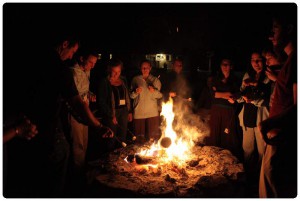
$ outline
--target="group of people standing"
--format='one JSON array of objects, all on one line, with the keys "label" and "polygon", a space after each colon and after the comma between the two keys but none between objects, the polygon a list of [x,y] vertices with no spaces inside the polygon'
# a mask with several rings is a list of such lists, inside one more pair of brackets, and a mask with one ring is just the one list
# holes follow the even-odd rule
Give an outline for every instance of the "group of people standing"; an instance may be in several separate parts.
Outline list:
[{"label": "group of people standing", "polygon": [[[151,140],[158,140],[160,136],[159,100],[162,96],[160,80],[151,74],[152,64],[149,60],[141,60],[140,67],[141,74],[134,77],[131,84],[127,83],[126,77],[122,75],[123,62],[116,58],[110,59],[107,64],[107,76],[97,80],[97,89],[94,93],[90,91],[90,75],[98,60],[98,54],[93,50],[80,46],[79,40],[68,35],[62,38],[48,51],[41,58],[52,71],[42,71],[32,87],[28,96],[28,100],[24,101],[23,111],[28,115],[22,124],[5,126],[4,140],[5,144],[16,136],[21,136],[29,140],[31,145],[30,153],[27,157],[32,158],[28,164],[33,169],[26,174],[31,175],[36,189],[32,192],[25,186],[20,189],[16,188],[11,188],[13,184],[8,184],[4,194],[9,197],[15,194],[37,197],[59,197],[72,195],[72,193],[79,195],[84,189],[87,164],[87,156],[89,133],[93,133],[103,140],[109,151],[116,149],[123,145],[119,142],[126,142],[129,122],[133,121],[134,129],[137,138],[136,143],[144,143]],[[13,177],[8,176],[8,180]]]},{"label": "group of people standing", "polygon": [[260,122],[268,118],[269,114],[269,100],[271,92],[271,82],[265,72],[264,57],[258,52],[252,52],[250,59],[251,66],[244,75],[240,85],[240,79],[234,74],[232,61],[228,59],[222,59],[220,66],[221,71],[217,76],[213,77],[210,85],[212,97],[212,102],[210,124],[210,136],[207,140],[207,144],[222,147],[228,149],[243,162],[249,181],[249,182],[258,181],[260,166],[265,147],[265,144],[258,128]]},{"label": "group of people standing", "polygon": [[[90,71],[94,68],[99,56],[93,51],[81,48],[78,40],[69,36],[61,38],[50,51],[45,53],[46,58],[41,58],[47,70],[40,73],[39,79],[27,105],[23,108],[30,120],[26,118],[21,125],[26,125],[26,129],[20,130],[21,126],[15,124],[5,130],[4,137],[6,143],[16,136],[24,136],[32,141],[32,168],[30,172],[36,187],[30,197],[64,197],[65,189],[69,177],[75,180],[75,188],[80,189],[84,182],[89,128],[103,139],[107,139],[111,150],[118,148],[127,140],[128,123],[133,122],[134,133],[137,137],[136,143],[143,143],[160,138],[160,100],[174,99],[174,103],[191,102],[191,91],[188,80],[182,72],[183,66],[182,60],[176,58],[173,62],[173,71],[161,82],[159,78],[151,74],[152,64],[150,60],[142,60],[139,66],[140,74],[132,78],[130,85],[122,74],[123,62],[115,58],[109,60],[107,66],[107,75],[97,82],[97,89],[95,93],[90,92]],[[283,61],[272,51],[252,52],[250,59],[251,66],[244,75],[241,84],[232,71],[233,66],[231,60],[227,58],[222,59],[220,65],[220,73],[211,79],[209,86],[212,98],[210,125],[210,135],[205,144],[227,148],[236,156],[244,162],[246,173],[251,177],[259,179],[259,197],[295,197],[297,184],[294,177],[297,173],[296,157],[297,152],[296,135],[296,115],[297,89],[296,66],[295,25],[286,18],[274,18],[273,31],[274,35],[270,39],[276,49],[284,52],[287,58]],[[178,104],[174,111],[183,111],[182,104]],[[94,103],[94,111],[90,106],[90,102]],[[73,59],[71,63],[64,62]],[[74,60],[72,56],[77,52]],[[26,137],[23,133],[30,133]]]},{"label": "group of people standing", "polygon": [[[297,116],[296,112],[297,94],[296,64],[295,25],[291,19],[286,16],[275,16],[273,22],[272,34],[269,39],[273,42],[274,50],[265,50],[261,52],[256,51],[252,52],[250,59],[251,66],[244,75],[241,84],[232,72],[233,65],[231,60],[226,58],[221,61],[219,74],[211,79],[209,86],[212,96],[212,100],[210,124],[210,136],[206,139],[206,144],[222,147],[230,150],[232,153],[243,161],[247,177],[249,183],[254,182],[259,185],[258,193],[260,197],[295,197],[297,192],[296,175],[297,166],[296,162],[297,150],[296,141],[297,137],[296,132],[296,122]],[[288,159],[288,156],[293,158]]]}]

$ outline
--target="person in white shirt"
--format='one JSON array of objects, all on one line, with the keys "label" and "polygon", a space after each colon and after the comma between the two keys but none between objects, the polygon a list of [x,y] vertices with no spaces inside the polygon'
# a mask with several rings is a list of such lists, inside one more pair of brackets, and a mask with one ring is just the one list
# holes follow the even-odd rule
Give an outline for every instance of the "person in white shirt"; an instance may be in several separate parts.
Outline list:
[{"label": "person in white shirt", "polygon": [[141,73],[143,74],[133,77],[131,84],[131,92],[130,96],[133,100],[133,120],[135,133],[137,137],[137,143],[143,143],[150,140],[150,139],[157,140],[160,138],[159,129],[159,123],[160,121],[158,109],[158,99],[162,98],[162,94],[160,91],[161,87],[161,83],[159,79],[151,74],[150,73],[152,67],[150,61],[146,60],[143,60],[140,65]]}]

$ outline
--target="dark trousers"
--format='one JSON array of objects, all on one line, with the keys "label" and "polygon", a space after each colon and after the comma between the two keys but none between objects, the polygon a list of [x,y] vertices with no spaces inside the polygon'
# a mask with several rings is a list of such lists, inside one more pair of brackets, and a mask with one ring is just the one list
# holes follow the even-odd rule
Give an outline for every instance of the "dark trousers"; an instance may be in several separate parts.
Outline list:
[{"label": "dark trousers", "polygon": [[290,128],[279,134],[284,137],[281,138],[276,145],[267,145],[265,152],[263,156],[261,170],[260,174],[259,191],[259,198],[296,198],[297,194],[297,141],[296,124],[290,127]]},{"label": "dark trousers", "polygon": [[216,146],[224,148],[230,150],[234,155],[240,159],[242,158],[242,152],[243,154],[242,148],[241,129],[238,124],[238,119],[236,115],[233,107],[224,107],[217,105],[212,105],[211,112],[211,117],[209,122],[210,128],[210,136],[206,140],[206,144],[212,146]]},{"label": "dark trousers", "polygon": [[[108,127],[110,127],[114,133],[114,135],[117,137],[111,139],[109,142],[109,147],[112,147],[109,149],[113,149],[118,148],[123,146],[119,143],[121,142],[125,142],[126,144],[127,136],[128,117],[128,111],[127,107],[123,107],[123,108],[116,109],[115,113],[118,124],[117,125],[113,124],[112,119],[106,120]],[[116,139],[116,138],[118,138],[118,140]]]},{"label": "dark trousers", "polygon": [[128,117],[128,111],[127,107],[122,107],[124,108],[116,109],[116,118],[118,122],[118,125],[114,125],[111,120],[109,125],[112,130],[113,130],[115,134],[120,140],[125,142],[127,137],[127,133]]},{"label": "dark trousers", "polygon": [[56,133],[55,139],[51,153],[48,155],[47,160],[45,164],[46,165],[44,174],[43,175],[44,186],[45,194],[46,197],[52,197],[56,198],[63,197],[64,195],[65,188],[69,161],[70,151],[70,146],[65,137],[63,132],[59,133]]},{"label": "dark trousers", "polygon": [[148,118],[142,119],[134,119],[134,127],[135,133],[138,138],[145,138],[146,141],[149,141],[152,137],[154,140],[158,140],[160,138],[159,127],[160,120],[159,116],[157,116],[155,117]]}]

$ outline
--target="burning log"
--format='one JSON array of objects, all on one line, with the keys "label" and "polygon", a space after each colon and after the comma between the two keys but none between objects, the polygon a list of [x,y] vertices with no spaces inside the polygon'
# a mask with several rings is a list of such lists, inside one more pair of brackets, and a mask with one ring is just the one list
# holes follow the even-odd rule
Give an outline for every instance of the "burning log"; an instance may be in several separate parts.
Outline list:
[{"label": "burning log", "polygon": [[137,164],[152,164],[154,162],[154,158],[150,157],[145,157],[137,155],[135,155],[135,160]]},{"label": "burning log", "polygon": [[131,155],[133,154],[129,155],[125,158],[125,162],[126,161],[130,163],[135,163],[140,165],[145,164],[155,164],[155,158],[151,157],[149,157],[141,156],[137,154],[133,155]]}]

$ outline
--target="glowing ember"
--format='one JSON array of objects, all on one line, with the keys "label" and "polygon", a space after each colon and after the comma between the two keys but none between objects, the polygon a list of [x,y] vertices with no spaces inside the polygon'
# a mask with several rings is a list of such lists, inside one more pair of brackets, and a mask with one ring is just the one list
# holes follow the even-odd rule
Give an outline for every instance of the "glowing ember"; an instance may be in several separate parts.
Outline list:
[{"label": "glowing ember", "polygon": [[[140,152],[136,155],[143,156],[151,156],[157,158],[159,164],[169,163],[173,163],[181,167],[183,163],[193,157],[191,150],[195,145],[193,140],[195,140],[199,134],[199,132],[195,126],[185,125],[181,123],[180,119],[177,119],[177,123],[176,127],[180,128],[181,132],[179,134],[174,131],[173,127],[173,123],[175,116],[173,109],[173,101],[171,97],[167,103],[163,103],[162,108],[161,116],[165,117],[164,118],[163,126],[161,127],[162,135],[158,142],[154,142],[150,147],[145,148],[141,148]],[[167,143],[164,141],[168,141],[167,146],[161,146]],[[179,115],[178,118],[182,117],[182,115]],[[162,139],[163,143],[161,143]]]}]

